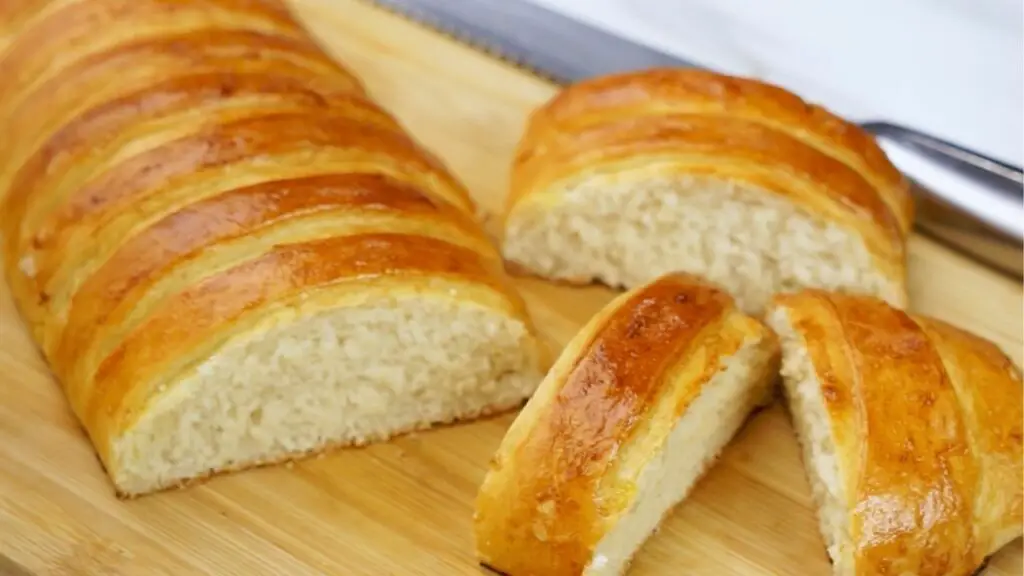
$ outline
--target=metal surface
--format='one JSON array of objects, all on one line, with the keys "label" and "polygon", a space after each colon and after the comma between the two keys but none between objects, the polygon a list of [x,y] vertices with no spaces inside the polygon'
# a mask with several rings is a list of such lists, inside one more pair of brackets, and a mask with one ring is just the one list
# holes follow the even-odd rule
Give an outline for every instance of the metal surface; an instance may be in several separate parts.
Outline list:
[{"label": "metal surface", "polygon": [[[887,122],[865,122],[861,126],[874,133],[894,164],[914,182],[918,206],[917,229],[996,269],[1020,277],[1024,274],[1024,177],[1020,168],[903,126]],[[565,84],[600,75],[656,67],[698,67],[695,64],[630,41],[523,0],[371,0],[377,4],[447,34],[556,83]]]},{"label": "metal surface", "polygon": [[696,65],[607,33],[523,0],[370,0],[375,3],[484,50],[559,84],[569,83],[585,78],[622,71],[661,66],[692,67]]},{"label": "metal surface", "polygon": [[887,123],[866,123],[891,160],[912,178],[914,185],[918,229],[1001,271],[1024,278],[1024,255],[1021,239],[1024,235],[1024,176],[1017,168],[926,134]]}]

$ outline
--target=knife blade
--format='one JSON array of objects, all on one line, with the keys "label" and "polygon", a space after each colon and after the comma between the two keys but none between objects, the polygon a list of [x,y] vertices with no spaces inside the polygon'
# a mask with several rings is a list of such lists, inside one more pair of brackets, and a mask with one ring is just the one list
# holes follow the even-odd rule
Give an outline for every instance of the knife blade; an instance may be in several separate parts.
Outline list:
[{"label": "knife blade", "polygon": [[[860,125],[871,132],[893,162],[912,182],[918,206],[917,226],[918,230],[1001,272],[1024,278],[1024,173],[1021,168],[911,128],[884,121],[866,121]],[[581,22],[525,0],[369,0],[375,4],[502,59],[530,73],[561,85],[618,72],[664,67],[702,67],[694,63]]]},{"label": "knife blade", "polygon": [[597,29],[532,3],[518,0],[371,0],[372,2],[473,45],[477,46],[530,72],[559,84],[567,84],[586,78],[624,71],[663,66],[697,67],[697,65]]}]

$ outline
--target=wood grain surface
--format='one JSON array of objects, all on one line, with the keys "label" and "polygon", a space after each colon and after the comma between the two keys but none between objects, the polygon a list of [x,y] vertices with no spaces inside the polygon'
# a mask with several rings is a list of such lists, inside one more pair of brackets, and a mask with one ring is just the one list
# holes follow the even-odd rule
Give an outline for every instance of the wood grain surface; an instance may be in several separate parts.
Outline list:
[{"label": "wood grain surface", "polygon": [[[511,420],[512,415],[403,437],[387,444],[339,452],[287,466],[272,467],[218,478],[198,487],[124,502],[116,500],[94,454],[20,322],[4,287],[0,303],[0,575],[314,575],[483,575],[474,559],[470,528],[473,498],[489,458]],[[554,93],[554,88],[486,55],[357,0],[294,0],[297,8],[328,47],[363,77],[371,91],[467,182],[485,212],[493,214],[501,204],[511,151],[529,110]],[[794,436],[784,411],[777,405],[753,418],[694,492],[641,551],[632,573],[637,576],[686,574],[729,575],[825,575],[830,573]],[[997,342],[1020,364],[1022,357],[1022,288],[1017,282],[996,275],[917,237],[910,252],[912,308],[961,325]],[[570,289],[524,278],[519,284],[538,323],[554,346],[562,346],[592,313],[613,296],[603,288]],[[1023,572],[1020,539],[994,557],[986,573],[990,576],[1017,576]]]}]

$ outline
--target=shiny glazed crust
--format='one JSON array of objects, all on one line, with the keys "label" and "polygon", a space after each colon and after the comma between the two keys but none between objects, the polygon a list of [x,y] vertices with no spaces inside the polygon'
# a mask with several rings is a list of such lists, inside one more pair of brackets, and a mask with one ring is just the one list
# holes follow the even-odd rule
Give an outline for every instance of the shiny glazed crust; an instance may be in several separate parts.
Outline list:
[{"label": "shiny glazed crust", "polygon": [[460,285],[459,296],[521,321],[532,331],[523,303],[505,278],[498,253],[474,219],[475,206],[461,184],[368,95],[358,79],[326,55],[278,0],[55,0],[0,4],[0,66],[6,79],[0,87],[0,228],[4,269],[17,305],[107,466],[111,441],[136,419],[157,393],[152,383],[166,383],[229,336],[306,297],[323,301],[324,308],[358,301],[359,293],[386,288],[394,295],[449,291]]},{"label": "shiny glazed crust", "polygon": [[1021,534],[1022,510],[1022,373],[994,344],[940,321],[899,311],[875,299],[807,291],[798,294],[777,296],[775,305],[785,310],[794,329],[802,336],[821,386],[834,439],[840,477],[846,488],[853,549],[839,552],[853,557],[854,574],[919,574],[923,576],[971,575],[990,554]]},{"label": "shiny glazed crust", "polygon": [[739,312],[729,295],[691,275],[672,274],[619,296],[592,318],[565,348],[540,387],[508,431],[492,461],[476,501],[475,532],[479,558],[484,565],[514,576],[577,576],[583,573],[602,537],[632,502],[637,474],[659,449],[668,433],[720,367],[721,359],[736,352],[750,338],[775,337],[763,324]]},{"label": "shiny glazed crust", "polygon": [[856,232],[863,237],[872,255],[888,276],[902,280],[904,241],[913,224],[913,207],[909,183],[891,163],[869,133],[821,108],[806,102],[786,90],[754,80],[691,69],[653,69],[585,80],[565,89],[531,115],[515,157],[505,217],[527,206],[541,206],[557,202],[558,190],[605,169],[630,168],[654,163],[690,173],[743,181],[781,195],[814,214]]}]

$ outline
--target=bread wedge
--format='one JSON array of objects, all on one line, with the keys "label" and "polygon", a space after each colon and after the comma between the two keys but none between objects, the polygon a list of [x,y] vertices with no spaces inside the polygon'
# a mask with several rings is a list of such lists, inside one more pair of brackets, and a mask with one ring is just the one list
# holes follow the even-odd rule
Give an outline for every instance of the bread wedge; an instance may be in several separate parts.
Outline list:
[{"label": "bread wedge", "polygon": [[701,275],[729,290],[746,312],[759,315],[773,294],[807,287],[878,296],[899,307],[906,305],[904,240],[913,222],[909,185],[866,131],[779,88],[757,81],[696,70],[655,69],[594,78],[568,87],[532,114],[515,158],[503,224],[502,249],[505,257],[538,276],[570,282],[599,281],[614,287],[635,287],[669,271],[680,270]]},{"label": "bread wedge", "polygon": [[5,80],[0,95],[0,229],[5,272],[20,310],[120,495],[131,496],[182,485],[211,474],[294,458],[335,446],[366,444],[403,432],[520,406],[543,377],[542,351],[521,299],[508,282],[499,253],[474,219],[475,208],[465,188],[370,97],[359,80],[323,52],[281,2],[117,0],[15,2],[0,21],[0,64]]},{"label": "bread wedge", "polygon": [[682,501],[754,409],[769,400],[778,368],[778,346],[774,335],[764,325],[738,311],[732,298],[720,289],[689,275],[669,274],[619,296],[587,323],[568,345],[504,437],[479,491],[475,515],[476,544],[481,563],[509,576],[605,576],[625,573],[634,555],[676,503]]},{"label": "bread wedge", "polygon": [[939,320],[908,314],[873,298],[807,291],[778,297],[766,318],[782,341],[784,388],[817,504],[821,529],[837,576],[900,575],[933,576],[967,576],[975,573],[989,556],[1022,534],[1022,403],[1021,371],[994,344]]}]

